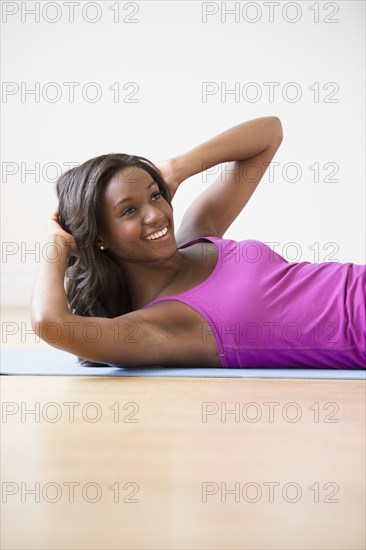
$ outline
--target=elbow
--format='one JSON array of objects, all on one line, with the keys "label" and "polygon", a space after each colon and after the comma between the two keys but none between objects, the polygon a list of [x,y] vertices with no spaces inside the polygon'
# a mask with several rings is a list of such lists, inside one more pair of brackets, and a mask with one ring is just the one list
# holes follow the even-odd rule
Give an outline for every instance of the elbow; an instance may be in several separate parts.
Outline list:
[{"label": "elbow", "polygon": [[43,322],[42,316],[36,313],[32,306],[30,319],[31,321],[31,326],[33,331],[37,336],[41,338],[41,325]]},{"label": "elbow", "polygon": [[49,313],[45,314],[39,312],[31,311],[31,326],[34,333],[42,340],[51,346],[58,349],[84,357],[88,359],[94,360],[94,357],[87,357],[84,350],[89,348],[86,344],[88,340],[82,331],[83,329],[73,315],[60,315],[56,316]]},{"label": "elbow", "polygon": [[53,318],[53,319],[46,318],[45,316],[35,314],[32,310],[31,317],[31,326],[33,331],[36,335],[38,337],[50,345],[54,347],[60,347],[60,336],[62,333],[61,328],[62,324]]},{"label": "elbow", "polygon": [[279,144],[280,142],[281,144],[283,137],[283,130],[281,120],[276,116],[272,116],[271,118],[273,123],[274,133],[275,138]]},{"label": "elbow", "polygon": [[42,329],[46,322],[44,313],[42,305],[36,300],[34,296],[32,296],[30,311],[30,316],[31,326],[33,331],[39,338],[43,339],[43,331]]},{"label": "elbow", "polygon": [[32,329],[36,336],[52,346],[59,348],[63,346],[64,341],[70,315],[68,311],[65,312],[59,309],[57,312],[53,311],[41,301],[39,301],[33,298],[31,303],[30,314],[30,320]]},{"label": "elbow", "polygon": [[36,336],[45,341],[48,343],[51,343],[48,338],[47,336],[48,334],[47,327],[49,323],[44,317],[37,315],[39,316],[35,315],[32,311],[31,318],[31,326],[33,331],[36,335]]}]

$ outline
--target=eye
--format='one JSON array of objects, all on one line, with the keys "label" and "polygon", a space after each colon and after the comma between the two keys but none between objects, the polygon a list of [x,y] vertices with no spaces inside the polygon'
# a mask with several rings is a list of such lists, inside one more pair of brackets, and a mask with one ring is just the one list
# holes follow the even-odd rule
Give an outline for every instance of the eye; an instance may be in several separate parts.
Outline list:
[{"label": "eye", "polygon": [[153,200],[155,197],[155,201],[156,200],[162,197],[162,193],[160,191],[155,193],[154,193],[152,197]]},{"label": "eye", "polygon": [[133,213],[134,210],[137,210],[133,207],[129,207],[125,209],[121,214],[121,216],[129,215],[129,214]]}]

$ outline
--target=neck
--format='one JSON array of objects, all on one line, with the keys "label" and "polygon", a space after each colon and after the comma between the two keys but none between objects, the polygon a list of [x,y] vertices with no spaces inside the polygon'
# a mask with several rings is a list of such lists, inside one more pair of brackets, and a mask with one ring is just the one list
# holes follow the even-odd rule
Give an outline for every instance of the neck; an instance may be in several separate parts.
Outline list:
[{"label": "neck", "polygon": [[187,265],[187,257],[178,250],[168,259],[160,260],[144,263],[125,262],[122,266],[130,292],[133,310],[140,309],[147,303],[154,299],[169,285],[175,280],[178,275],[183,273]]}]

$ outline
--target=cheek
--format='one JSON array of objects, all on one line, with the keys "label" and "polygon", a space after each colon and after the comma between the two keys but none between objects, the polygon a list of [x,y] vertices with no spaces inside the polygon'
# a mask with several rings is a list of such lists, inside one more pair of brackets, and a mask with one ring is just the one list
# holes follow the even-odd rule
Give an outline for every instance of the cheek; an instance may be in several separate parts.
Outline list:
[{"label": "cheek", "polygon": [[167,216],[171,221],[172,226],[174,226],[174,219],[173,212],[173,208],[169,206],[169,203],[167,206],[167,214],[166,214]]},{"label": "cheek", "polygon": [[108,224],[107,233],[111,239],[118,240],[124,239],[127,236],[132,234],[137,231],[138,227],[138,221],[136,217],[123,217],[113,220]]},{"label": "cheek", "polygon": [[172,206],[170,206],[165,200],[164,203],[161,209],[165,214],[167,217],[172,218],[173,216],[173,210]]},{"label": "cheek", "polygon": [[136,242],[140,237],[141,228],[137,220],[131,220],[125,220],[114,224],[110,224],[106,233],[107,242],[111,250],[117,255],[121,257],[130,257],[133,249],[135,251],[137,247]]}]

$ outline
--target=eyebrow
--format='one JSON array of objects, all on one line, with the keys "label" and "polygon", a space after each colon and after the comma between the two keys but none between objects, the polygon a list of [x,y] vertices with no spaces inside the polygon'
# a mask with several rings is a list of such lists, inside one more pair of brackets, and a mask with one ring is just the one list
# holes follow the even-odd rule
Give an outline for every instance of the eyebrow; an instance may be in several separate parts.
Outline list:
[{"label": "eyebrow", "polygon": [[[126,197],[126,198],[118,200],[114,206],[113,209],[114,210],[123,203],[126,202],[133,200],[133,197]],[[154,185],[158,185],[156,181],[152,181],[147,185],[146,190],[148,190]]]}]

